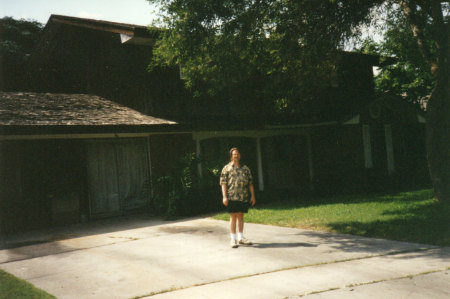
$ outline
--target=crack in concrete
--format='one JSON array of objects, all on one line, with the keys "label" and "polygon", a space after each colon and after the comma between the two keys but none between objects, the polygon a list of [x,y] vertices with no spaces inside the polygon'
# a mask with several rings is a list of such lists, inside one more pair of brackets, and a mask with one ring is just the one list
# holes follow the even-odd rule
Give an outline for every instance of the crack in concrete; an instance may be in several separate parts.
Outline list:
[{"label": "crack in concrete", "polygon": [[443,272],[448,271],[448,268],[443,270],[442,269],[438,270],[432,270],[420,273],[415,274],[411,274],[403,276],[394,277],[390,278],[377,280],[368,282],[364,282],[360,283],[346,285],[342,287],[337,287],[324,290],[316,291],[308,293],[301,295],[295,295],[299,297],[304,297],[309,295],[325,293],[327,292],[348,288],[355,288],[361,286],[370,285],[385,282],[392,281],[409,278],[412,279],[412,278],[421,276],[429,274]]},{"label": "crack in concrete", "polygon": [[[149,297],[161,294],[203,286],[218,283],[257,276],[274,273],[291,270],[304,268],[324,265],[335,264],[353,261],[368,259],[379,257],[396,255],[408,253],[421,252],[428,251],[436,248],[420,248],[413,250],[402,250],[389,252],[380,254],[370,255],[359,257],[352,258],[312,264],[302,265],[283,268],[269,271],[245,275],[233,277],[227,279],[195,284],[187,286],[175,288],[166,289],[149,293],[149,294],[142,295],[131,298],[132,299],[137,299]],[[420,273],[415,275],[423,275],[429,273],[444,271],[446,270],[437,270],[435,271],[429,271],[426,273]],[[333,288],[322,291],[316,291],[320,293],[339,289],[341,288]],[[299,296],[305,296],[316,292],[305,294]],[[397,279],[405,278],[406,277],[401,277]],[[348,287],[344,286],[343,288]],[[364,283],[360,284],[363,285]]]}]

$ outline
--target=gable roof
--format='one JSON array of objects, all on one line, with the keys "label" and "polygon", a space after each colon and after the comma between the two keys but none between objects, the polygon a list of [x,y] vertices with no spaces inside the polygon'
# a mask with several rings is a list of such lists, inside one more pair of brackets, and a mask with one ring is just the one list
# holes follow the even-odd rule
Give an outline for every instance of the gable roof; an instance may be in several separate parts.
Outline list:
[{"label": "gable roof", "polygon": [[62,24],[68,25],[76,27],[108,32],[113,33],[120,34],[122,43],[135,44],[142,44],[151,45],[157,37],[157,32],[155,31],[150,32],[146,26],[131,24],[121,23],[99,20],[90,19],[58,15],[51,15],[44,29],[44,34],[54,28]]},{"label": "gable roof", "polygon": [[77,94],[62,94],[42,93],[20,92],[0,92],[0,126],[97,126],[101,125],[112,126],[126,125],[124,126],[157,125],[174,125],[178,123],[164,119],[148,116],[129,108],[95,95]]}]

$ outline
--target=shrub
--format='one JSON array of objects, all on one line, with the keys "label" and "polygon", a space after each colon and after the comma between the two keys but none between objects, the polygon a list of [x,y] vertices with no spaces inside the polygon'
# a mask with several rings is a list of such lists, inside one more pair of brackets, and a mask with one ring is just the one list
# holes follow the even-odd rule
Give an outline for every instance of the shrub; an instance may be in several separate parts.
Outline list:
[{"label": "shrub", "polygon": [[171,219],[183,216],[191,216],[214,211],[218,211],[220,200],[219,176],[220,172],[218,166],[210,167],[205,167],[203,178],[200,182],[197,176],[197,159],[194,153],[189,153],[180,158],[176,166],[169,170],[169,174],[156,178],[153,184],[152,210],[158,215],[163,215],[167,219]]}]

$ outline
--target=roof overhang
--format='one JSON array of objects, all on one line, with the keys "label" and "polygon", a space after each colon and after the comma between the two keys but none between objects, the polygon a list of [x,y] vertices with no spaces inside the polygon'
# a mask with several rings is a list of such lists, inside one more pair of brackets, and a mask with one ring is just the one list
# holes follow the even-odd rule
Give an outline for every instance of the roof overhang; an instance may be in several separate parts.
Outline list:
[{"label": "roof overhang", "polygon": [[158,31],[149,31],[147,27],[145,26],[130,24],[113,22],[67,16],[57,15],[51,15],[47,23],[46,28],[50,27],[56,24],[61,24],[100,31],[115,33],[120,35],[122,43],[144,45],[152,45],[158,36]]},{"label": "roof overhang", "polygon": [[189,134],[189,131],[183,131],[181,127],[179,126],[157,125],[144,125],[140,126],[0,126],[0,141],[11,140],[29,140],[52,139],[86,139],[109,138],[142,138],[164,134]]}]

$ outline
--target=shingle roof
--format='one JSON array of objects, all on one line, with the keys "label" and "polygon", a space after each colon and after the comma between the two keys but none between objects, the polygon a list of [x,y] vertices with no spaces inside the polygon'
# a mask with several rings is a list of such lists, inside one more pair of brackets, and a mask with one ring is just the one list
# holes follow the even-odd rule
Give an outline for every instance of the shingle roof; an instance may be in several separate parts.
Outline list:
[{"label": "shingle roof", "polygon": [[134,44],[132,43],[152,45],[159,34],[159,30],[149,30],[147,26],[143,26],[139,25],[106,21],[59,15],[51,15],[44,29],[44,37],[51,27],[56,28],[61,24],[82,28],[108,32],[124,35],[123,38],[122,43]]},{"label": "shingle roof", "polygon": [[62,94],[42,93],[20,92],[0,92],[0,125],[28,126],[27,125],[48,126],[61,125],[59,126],[101,125],[172,125],[177,123],[173,121],[148,116],[127,107],[118,104],[95,95],[77,94]]},{"label": "shingle roof", "polygon": [[148,31],[146,26],[108,21],[91,19],[52,14],[47,22],[51,22],[62,23],[82,27],[111,32],[120,33],[131,34],[135,34],[136,30],[140,34],[147,37],[155,37]]}]

